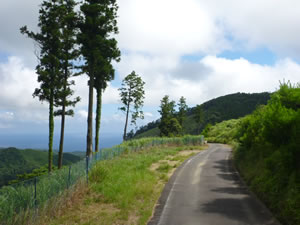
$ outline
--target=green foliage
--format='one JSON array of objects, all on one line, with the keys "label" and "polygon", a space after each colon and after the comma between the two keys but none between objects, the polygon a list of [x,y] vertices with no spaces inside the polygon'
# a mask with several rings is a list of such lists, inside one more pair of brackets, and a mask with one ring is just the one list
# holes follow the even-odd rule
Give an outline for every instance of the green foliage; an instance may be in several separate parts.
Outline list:
[{"label": "green foliage", "polygon": [[[139,118],[144,119],[144,115],[142,110],[140,109],[143,107],[145,95],[144,87],[145,83],[139,75],[134,72],[136,71],[132,71],[129,75],[126,76],[122,82],[122,87],[118,89],[120,92],[121,101],[123,105],[124,106],[119,109],[126,113],[126,118],[123,137],[123,140],[127,140],[126,139],[128,120],[129,114],[131,114],[131,124],[132,124],[136,125],[136,120]],[[132,111],[130,107],[132,103],[133,105],[134,110]]]},{"label": "green foliage", "polygon": [[289,83],[281,83],[279,90],[274,93],[266,106],[259,106],[252,114],[240,119],[226,121],[219,123],[214,126],[207,126],[202,133],[208,141],[233,144],[236,149],[234,156],[236,164],[241,173],[252,189],[269,207],[283,224],[300,224],[300,163],[299,165],[300,154],[300,84],[292,85]]},{"label": "green foliage", "polygon": [[[187,119],[183,122],[182,131],[183,134],[200,134],[207,124],[215,124],[224,120],[237,119],[251,113],[260,105],[266,105],[270,97],[270,93],[259,93],[253,94],[239,93],[235,93],[237,94],[232,94],[213,99],[202,104],[201,107],[203,111],[203,120],[198,124],[195,119],[195,115],[197,114],[197,106],[193,108],[189,108],[187,114]],[[154,121],[141,127],[137,130],[135,134],[135,138],[143,137],[158,136],[160,135],[159,129],[157,129],[160,121]]]},{"label": "green foliage", "polygon": [[[80,7],[82,14],[78,23],[80,31],[77,37],[80,44],[80,51],[84,60],[84,64],[82,67],[82,72],[86,72],[90,79],[88,83],[89,87],[88,117],[87,132],[87,149],[86,154],[91,156],[93,149],[93,105],[93,92],[94,86],[97,90],[98,94],[104,90],[107,82],[113,78],[113,71],[111,63],[113,60],[118,61],[120,60],[120,51],[117,46],[117,42],[113,35],[118,33],[117,20],[117,12],[118,8],[116,0],[109,0],[105,1],[99,0],[85,0]],[[100,127],[100,119],[101,103],[98,101],[102,98],[98,95],[97,102],[98,102],[97,107],[97,133]]]},{"label": "green foliage", "polygon": [[179,101],[178,106],[178,111],[177,116],[179,124],[182,128],[183,124],[183,123],[186,118],[187,114],[188,107],[186,103],[186,99],[182,96]]},{"label": "green foliage", "polygon": [[36,68],[36,72],[38,75],[38,82],[40,83],[40,87],[35,89],[33,96],[38,97],[40,101],[45,101],[49,102],[49,146],[48,167],[49,173],[52,168],[53,146],[54,120],[54,112],[55,100],[58,93],[61,88],[60,75],[61,71],[60,62],[60,57],[61,53],[62,43],[60,39],[61,35],[60,29],[61,29],[59,21],[61,17],[60,16],[60,6],[58,1],[52,0],[44,0],[41,5],[39,13],[39,20],[38,27],[40,28],[40,32],[36,33],[28,31],[27,27],[25,26],[20,29],[22,34],[26,34],[30,38],[34,40],[38,44],[40,51],[38,55],[39,63]]},{"label": "green foliage", "polygon": [[242,119],[234,119],[230,120],[224,121],[213,126],[209,124],[206,126],[202,133],[205,137],[205,138],[208,142],[219,143],[229,144],[233,144],[236,142],[236,138],[240,124]]},{"label": "green foliage", "polygon": [[163,99],[161,101],[160,110],[159,111],[161,115],[161,117],[160,122],[158,126],[160,131],[160,136],[164,136],[169,137],[178,136],[181,132],[182,128],[180,124],[176,118],[175,111],[175,102],[169,100],[169,96],[167,95],[163,97]]},{"label": "green foliage", "polygon": [[60,30],[60,42],[61,49],[59,57],[61,73],[59,74],[60,76],[61,88],[56,95],[54,100],[57,107],[61,107],[62,108],[54,112],[54,116],[61,116],[61,131],[59,149],[59,153],[58,168],[60,169],[63,164],[63,152],[64,138],[65,120],[65,116],[73,116],[75,112],[71,109],[67,110],[67,107],[75,107],[76,103],[80,102],[80,97],[75,97],[74,99],[70,99],[74,92],[70,87],[75,84],[74,80],[69,79],[74,76],[73,70],[75,66],[74,63],[79,57],[79,50],[75,47],[77,42],[76,35],[78,31],[77,27],[78,17],[74,10],[75,6],[78,4],[73,0],[59,0],[59,6],[58,11],[59,14],[57,23],[59,24]]},{"label": "green foliage", "polygon": [[300,224],[300,166],[299,162],[300,156],[300,103],[300,85],[292,85],[289,83],[282,83],[279,90],[273,94],[267,105],[258,107],[253,114],[247,116],[235,122],[231,120],[215,125],[208,130],[209,140],[226,143],[234,141],[238,141],[240,144],[235,153],[235,160],[238,168],[250,186],[256,193],[269,207],[275,214],[283,224]]},{"label": "green foliage", "polygon": [[200,127],[201,125],[204,121],[204,112],[201,106],[202,105],[196,105],[196,107],[194,109],[194,114],[193,114],[195,122],[196,122],[198,129],[198,134],[200,131]]}]

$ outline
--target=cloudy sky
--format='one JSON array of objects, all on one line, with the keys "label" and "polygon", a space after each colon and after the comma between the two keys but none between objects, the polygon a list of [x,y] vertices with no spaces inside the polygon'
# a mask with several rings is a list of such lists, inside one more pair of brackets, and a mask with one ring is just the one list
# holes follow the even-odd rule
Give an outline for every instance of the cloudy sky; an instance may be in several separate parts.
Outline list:
[{"label": "cloudy sky", "polygon": [[[158,110],[161,98],[166,94],[176,101],[182,96],[186,97],[189,106],[193,106],[219,96],[237,92],[244,92],[248,93],[268,91],[275,91],[283,79],[296,83],[300,81],[300,1],[292,0],[241,0],[184,0],[119,0],[119,13],[118,24],[120,32],[117,38],[122,53],[121,62],[115,65],[117,76],[105,92],[103,110],[102,126],[101,131],[103,135],[114,135],[121,137],[125,116],[117,110],[120,105],[118,90],[122,79],[134,69],[141,76],[146,83],[146,95],[144,111],[146,115],[145,120],[138,123],[142,125],[159,117]],[[35,46],[33,42],[20,34],[18,29],[25,24],[33,31],[38,31],[37,22],[40,0],[28,0],[24,1],[8,0],[1,0],[0,19],[0,135],[47,134],[48,103],[41,104],[37,99],[32,98],[33,89],[38,86],[35,68],[37,61],[34,54]],[[67,119],[66,130],[67,134],[81,134],[83,138],[86,131],[87,99],[87,78],[83,76],[76,79],[76,94],[81,96],[82,100],[75,109],[76,117]],[[58,133],[60,120],[56,119],[56,133]],[[7,145],[4,139],[0,137],[0,146]]]}]

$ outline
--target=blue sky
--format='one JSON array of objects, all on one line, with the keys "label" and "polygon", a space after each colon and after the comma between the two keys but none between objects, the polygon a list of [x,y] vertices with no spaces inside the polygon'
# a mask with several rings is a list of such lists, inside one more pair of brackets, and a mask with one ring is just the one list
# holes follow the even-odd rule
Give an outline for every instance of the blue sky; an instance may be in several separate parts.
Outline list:
[{"label": "blue sky", "polygon": [[[266,0],[262,1],[256,0],[249,1],[229,0],[224,1],[212,0],[163,0],[119,0],[119,11],[118,24],[120,32],[117,37],[122,54],[120,63],[115,63],[116,79],[111,82],[104,95],[101,133],[104,142],[110,138],[115,137],[111,143],[119,143],[126,117],[117,108],[121,106],[118,91],[122,79],[134,69],[146,83],[146,96],[144,110],[146,115],[145,120],[139,121],[138,126],[159,118],[158,110],[161,98],[166,94],[176,101],[183,95],[190,107],[220,96],[237,92],[245,92],[250,93],[276,90],[280,80],[289,80],[293,83],[299,82],[300,61],[300,2],[289,0]],[[3,0],[0,9],[0,129],[0,146],[13,145],[22,146],[26,145],[35,146],[35,135],[47,136],[48,116],[47,103],[42,104],[36,99],[31,98],[34,88],[38,86],[35,73],[36,59],[34,53],[35,47],[33,43],[19,33],[19,27],[26,25],[32,30],[37,31],[38,6],[41,1],[29,0],[20,2],[7,0]],[[82,76],[75,79],[75,94],[81,96],[82,100],[75,108],[75,117],[67,119],[66,134],[70,136],[75,135],[78,139],[82,139],[80,146],[84,146],[86,129],[87,99],[87,76]],[[33,137],[30,142],[19,139],[17,144],[12,137],[15,135]],[[56,118],[55,133],[59,133],[60,120]],[[47,142],[39,138],[39,146],[47,146]],[[72,137],[66,143],[72,142]]]}]

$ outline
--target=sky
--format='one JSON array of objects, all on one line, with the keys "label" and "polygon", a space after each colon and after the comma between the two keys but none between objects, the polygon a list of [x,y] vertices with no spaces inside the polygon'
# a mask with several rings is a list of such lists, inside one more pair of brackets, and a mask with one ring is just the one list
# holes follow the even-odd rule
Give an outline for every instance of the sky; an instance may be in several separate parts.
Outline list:
[{"label": "sky", "polygon": [[[114,138],[113,144],[120,143],[126,116],[118,109],[121,105],[118,89],[123,78],[134,70],[145,82],[145,102],[144,107],[145,119],[137,122],[139,126],[159,118],[158,108],[164,95],[169,95],[172,100],[178,101],[182,95],[186,98],[187,104],[191,107],[217,97],[238,92],[252,93],[265,91],[272,92],[278,89],[280,81],[289,80],[293,83],[300,82],[300,1],[292,0],[225,0],[221,1],[217,0],[119,0],[118,23],[119,33],[116,37],[121,51],[121,61],[113,64],[116,70],[116,79],[110,83],[104,94],[101,132],[103,139]],[[33,90],[39,86],[35,72],[37,61],[34,53],[37,48],[33,41],[20,34],[19,27],[26,25],[33,31],[38,31],[38,12],[41,0],[18,1],[14,0],[1,0],[0,19],[0,146],[13,146],[32,147],[47,148],[48,120],[48,104],[32,97]],[[88,93],[87,76],[75,77],[75,96],[81,96],[81,102],[75,107],[75,116],[66,119],[66,134],[77,140],[82,140],[76,149],[83,148],[85,143]],[[55,119],[56,146],[60,127],[60,118]],[[73,142],[70,137],[67,142]]]}]

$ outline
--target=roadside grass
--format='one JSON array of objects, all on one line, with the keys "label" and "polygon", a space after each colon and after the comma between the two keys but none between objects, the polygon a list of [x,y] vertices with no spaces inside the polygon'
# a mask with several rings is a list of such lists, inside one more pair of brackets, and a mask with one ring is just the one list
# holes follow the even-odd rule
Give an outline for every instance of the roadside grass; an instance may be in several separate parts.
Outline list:
[{"label": "roadside grass", "polygon": [[130,225],[137,224],[141,225],[146,224],[151,217],[156,203],[166,183],[174,170],[185,160],[206,147],[204,146],[187,146],[183,147],[160,147],[142,150],[143,151],[128,153],[110,160],[101,161],[96,164],[90,172],[89,179],[90,183],[85,195],[79,200],[71,206],[64,206],[52,220],[45,221],[41,221],[41,224],[62,225],[80,224],[99,225],[126,224]]}]

